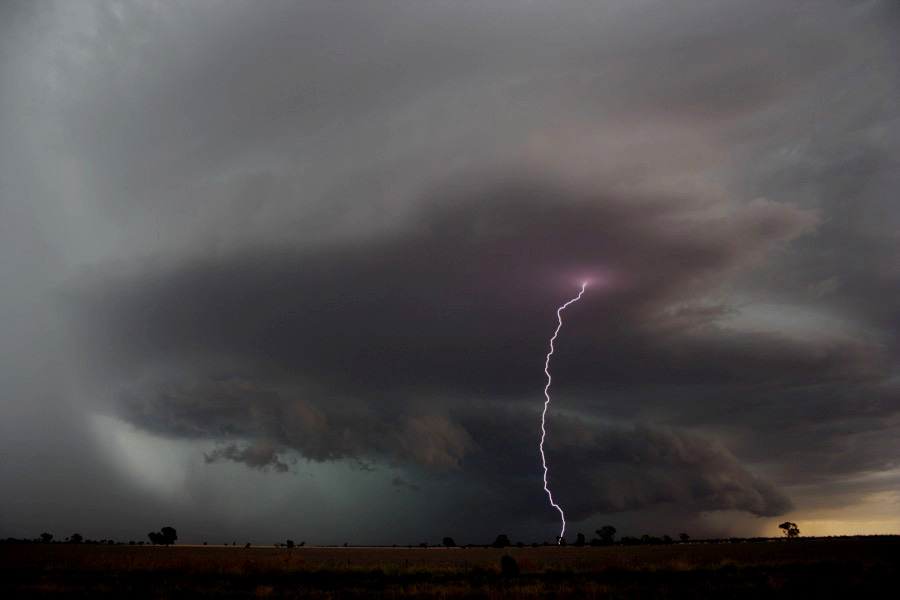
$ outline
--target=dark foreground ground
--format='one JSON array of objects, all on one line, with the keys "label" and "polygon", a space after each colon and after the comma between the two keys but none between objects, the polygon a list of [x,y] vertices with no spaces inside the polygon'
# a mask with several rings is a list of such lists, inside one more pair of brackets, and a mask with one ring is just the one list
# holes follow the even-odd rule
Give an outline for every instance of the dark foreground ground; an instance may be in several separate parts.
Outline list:
[{"label": "dark foreground ground", "polygon": [[[558,548],[554,547],[494,549],[314,548],[169,547],[42,544],[0,546],[0,598],[88,597],[171,598],[238,597],[265,598],[411,598],[415,597],[546,598],[756,598],[760,597],[841,598],[893,597],[900,588],[900,537],[777,541],[733,544],[682,544],[665,546]],[[507,573],[500,570],[503,555],[513,557],[515,566],[507,560]]]}]

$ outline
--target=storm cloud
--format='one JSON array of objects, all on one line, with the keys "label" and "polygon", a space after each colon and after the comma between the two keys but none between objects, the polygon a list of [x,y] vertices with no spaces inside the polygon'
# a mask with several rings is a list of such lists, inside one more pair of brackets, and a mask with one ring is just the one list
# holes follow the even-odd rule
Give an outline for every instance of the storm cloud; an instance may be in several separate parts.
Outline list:
[{"label": "storm cloud", "polygon": [[[818,523],[865,523],[874,506],[893,524],[900,512],[885,492],[896,486],[900,440],[900,274],[898,270],[900,94],[897,4],[886,0],[801,3],[694,0],[676,8],[657,0],[576,3],[382,1],[367,3],[6,3],[0,16],[0,333],[5,357],[4,482],[54,495],[73,471],[145,514],[174,509],[209,530],[274,531],[229,482],[241,479],[266,487],[272,503],[318,498],[321,541],[359,514],[361,542],[397,542],[401,509],[404,535],[481,535],[487,526],[549,537],[555,517],[541,488],[538,447],[544,361],[558,306],[589,280],[584,299],[569,308],[557,350],[547,440],[551,485],[574,522],[615,521],[626,534],[679,517],[703,534],[767,532],[770,517],[815,515]],[[28,509],[23,495],[5,508],[4,532],[37,525],[48,512]],[[58,509],[99,523],[112,501],[97,495],[81,502],[98,510]],[[42,484],[27,482],[35,470],[49,474]]]}]

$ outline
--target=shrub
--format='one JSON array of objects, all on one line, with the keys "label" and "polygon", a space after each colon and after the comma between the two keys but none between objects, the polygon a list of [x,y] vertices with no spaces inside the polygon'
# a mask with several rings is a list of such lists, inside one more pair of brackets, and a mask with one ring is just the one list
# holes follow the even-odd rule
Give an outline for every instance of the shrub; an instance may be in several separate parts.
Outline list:
[{"label": "shrub", "polygon": [[520,570],[517,561],[513,557],[508,554],[504,554],[501,558],[500,563],[501,574],[504,576],[515,576],[519,574]]}]

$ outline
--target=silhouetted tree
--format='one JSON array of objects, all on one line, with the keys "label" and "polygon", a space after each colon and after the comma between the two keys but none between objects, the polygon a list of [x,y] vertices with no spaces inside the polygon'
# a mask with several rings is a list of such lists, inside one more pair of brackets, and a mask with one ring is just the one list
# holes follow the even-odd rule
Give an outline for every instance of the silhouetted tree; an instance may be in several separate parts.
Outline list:
[{"label": "silhouetted tree", "polygon": [[511,545],[509,538],[506,534],[499,534],[496,538],[492,545],[495,548],[502,548],[507,547]]},{"label": "silhouetted tree", "polygon": [[601,545],[613,545],[616,532],[616,528],[610,525],[607,525],[595,531],[600,541]]},{"label": "silhouetted tree", "polygon": [[566,539],[563,537],[557,536],[557,544],[562,547],[566,547],[567,543]]},{"label": "silhouetted tree", "polygon": [[171,527],[164,527],[158,532],[152,532],[148,533],[148,537],[153,544],[166,545],[174,544],[177,539],[177,533],[175,529]]},{"label": "silhouetted tree", "polygon": [[286,545],[288,549],[294,548],[295,544],[293,540],[288,539],[286,542]]},{"label": "silhouetted tree", "polygon": [[79,533],[75,533],[69,538],[71,543],[77,544],[82,543],[83,539],[83,538]]},{"label": "silhouetted tree", "polygon": [[585,544],[585,538],[584,534],[579,532],[577,535],[575,542],[573,542],[573,546],[578,547],[583,547]]},{"label": "silhouetted tree", "polygon": [[250,548],[251,546],[252,545],[248,542],[247,542],[244,547],[246,548]]},{"label": "silhouetted tree", "polygon": [[43,543],[49,543],[53,540],[53,535],[45,532],[40,535],[40,541]]},{"label": "silhouetted tree", "polygon": [[784,531],[784,535],[790,538],[794,538],[799,537],[800,531],[796,523],[786,521],[778,526]]},{"label": "silhouetted tree", "polygon": [[442,542],[444,546],[448,548],[457,546],[453,538],[448,536],[443,538]]},{"label": "silhouetted tree", "polygon": [[690,538],[690,536],[686,533],[683,532],[679,534],[679,539],[683,542],[687,542]]},{"label": "silhouetted tree", "polygon": [[669,544],[673,542],[673,538],[672,538],[668,535],[663,535],[662,538],[662,542],[666,544]]}]

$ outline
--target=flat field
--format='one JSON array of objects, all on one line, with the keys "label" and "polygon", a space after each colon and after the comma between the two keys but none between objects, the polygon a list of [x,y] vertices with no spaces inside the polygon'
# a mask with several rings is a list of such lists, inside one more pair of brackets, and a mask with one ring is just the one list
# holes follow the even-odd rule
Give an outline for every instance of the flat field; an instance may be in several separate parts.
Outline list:
[{"label": "flat field", "polygon": [[[492,549],[480,548],[298,548],[202,546],[118,546],[51,544],[0,544],[0,598],[84,597],[177,598],[185,597],[344,598],[480,597],[485,598],[754,598],[763,595],[779,597],[865,597],[871,594],[892,594],[900,587],[900,537],[882,537],[709,544],[695,543],[656,546],[560,548],[554,547]],[[503,555],[513,557],[506,560],[507,570],[500,568]]]}]

